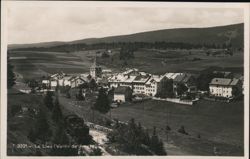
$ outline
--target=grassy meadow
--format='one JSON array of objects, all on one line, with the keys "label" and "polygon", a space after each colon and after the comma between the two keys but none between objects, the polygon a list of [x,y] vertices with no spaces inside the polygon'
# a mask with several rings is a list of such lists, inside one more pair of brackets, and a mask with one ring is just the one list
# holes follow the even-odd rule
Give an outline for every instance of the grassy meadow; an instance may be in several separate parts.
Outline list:
[{"label": "grassy meadow", "polygon": [[[214,102],[202,100],[197,103],[197,105],[191,106],[184,105],[163,101],[156,101],[152,100],[134,104],[132,103],[123,105],[116,109],[112,109],[112,117],[123,121],[127,121],[131,118],[133,118],[149,129],[151,132],[155,125],[161,137],[166,143],[166,147],[170,149],[170,153],[176,149],[171,149],[171,145],[174,145],[180,148],[185,152],[194,155],[211,155],[213,151],[213,147],[215,146],[221,150],[223,155],[228,155],[227,152],[231,155],[243,155],[244,129],[244,106],[243,101],[239,101],[231,103],[226,103]],[[188,136],[177,133],[177,131],[182,125],[189,134]],[[165,129],[168,124],[172,129],[167,142],[167,138]],[[197,138],[198,134],[202,137],[199,139]],[[234,149],[237,152],[229,152]],[[193,148],[197,146],[197,150]]]},{"label": "grassy meadow", "polygon": [[[115,49],[110,53],[110,57],[104,58],[101,57],[101,53],[97,53],[105,50],[103,49],[101,50],[92,50],[73,52],[68,53],[60,52],[49,52],[27,51],[12,51],[8,56],[13,57],[18,59],[12,59],[11,62],[15,67],[15,71],[20,74],[27,78],[35,78],[40,77],[44,75],[52,74],[57,72],[62,71],[66,73],[81,73],[88,72],[90,67],[93,62],[94,56],[97,55],[97,63],[104,68],[109,68],[116,72],[123,70],[126,68],[130,68],[134,67],[146,72],[158,74],[163,74],[167,72],[197,72],[212,66],[224,68],[225,70],[232,71],[242,71],[243,65],[243,52],[235,51],[233,56],[224,56],[220,57],[212,56],[207,56],[204,50],[157,50],[141,49],[133,53],[135,58],[127,60],[127,65],[124,64],[124,61],[119,59],[119,49]],[[18,57],[23,57],[19,59]]]}]

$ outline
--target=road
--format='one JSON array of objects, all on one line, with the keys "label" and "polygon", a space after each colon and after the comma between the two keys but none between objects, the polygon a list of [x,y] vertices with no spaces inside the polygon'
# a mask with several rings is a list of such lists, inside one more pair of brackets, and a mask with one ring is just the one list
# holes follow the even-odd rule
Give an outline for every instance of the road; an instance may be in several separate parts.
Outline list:
[{"label": "road", "polygon": [[[91,108],[90,101],[74,101],[70,99],[66,98],[62,97],[59,97],[60,104],[63,108],[63,111],[64,115],[73,114],[71,113],[75,114],[80,117],[83,118],[86,124],[91,124],[97,126],[101,127],[100,126],[91,122],[88,122],[92,120],[92,112]],[[107,133],[99,130],[97,130],[93,127],[89,127],[90,129],[90,134],[93,138],[93,140],[97,143],[98,147],[102,150],[104,156],[110,156],[110,155],[105,149],[105,143],[107,140]]]}]

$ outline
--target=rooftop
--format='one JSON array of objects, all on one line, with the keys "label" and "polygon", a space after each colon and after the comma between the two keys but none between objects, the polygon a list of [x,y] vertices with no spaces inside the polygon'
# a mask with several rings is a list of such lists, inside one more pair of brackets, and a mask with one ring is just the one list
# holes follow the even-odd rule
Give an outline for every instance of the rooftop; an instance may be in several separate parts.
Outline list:
[{"label": "rooftop", "polygon": [[214,78],[210,83],[210,84],[215,85],[221,85],[228,86],[228,85],[232,86],[237,85],[237,84],[239,80],[234,78],[235,79],[221,78]]},{"label": "rooftop", "polygon": [[124,94],[127,90],[131,90],[130,89],[129,87],[122,86],[118,86],[120,87],[115,88],[114,93],[117,94]]}]

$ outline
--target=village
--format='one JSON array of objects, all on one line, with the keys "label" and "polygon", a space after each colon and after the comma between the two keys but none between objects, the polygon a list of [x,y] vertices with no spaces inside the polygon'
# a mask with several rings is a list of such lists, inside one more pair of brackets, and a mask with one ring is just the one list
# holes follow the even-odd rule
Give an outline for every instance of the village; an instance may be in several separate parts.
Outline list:
[{"label": "village", "polygon": [[[26,84],[26,86],[19,90],[28,93],[34,91],[38,92],[54,91],[60,87],[65,87],[69,88],[70,96],[75,96],[76,89],[83,88],[90,83],[94,86],[105,88],[107,92],[113,89],[112,106],[118,106],[116,105],[128,101],[141,101],[149,99],[158,100],[164,100],[188,105],[192,105],[202,97],[208,100],[216,100],[228,102],[243,95],[244,91],[243,84],[243,76],[241,75],[223,71],[218,71],[214,70],[215,77],[208,83],[209,87],[208,91],[199,90],[197,87],[197,81],[199,78],[199,74],[189,73],[172,73],[168,72],[162,75],[155,75],[144,72],[142,72],[135,68],[130,69],[128,68],[123,72],[113,73],[111,69],[104,69],[96,63],[96,57],[91,67],[89,73],[77,74],[72,75],[61,72],[54,74],[41,81],[32,81]],[[81,89],[83,97],[87,94],[86,89]]]},{"label": "village", "polygon": [[[87,139],[83,137],[84,144],[77,148],[78,154],[90,155],[95,151],[95,155],[122,155],[122,151],[113,146],[110,137],[117,122],[121,124],[130,125],[133,118],[129,121],[117,119],[124,116],[118,114],[128,107],[126,111],[130,111],[131,104],[137,107],[143,107],[142,119],[147,118],[145,112],[145,104],[155,101],[163,102],[161,105],[165,102],[175,103],[184,107],[189,106],[195,106],[199,100],[216,102],[225,104],[241,100],[244,94],[243,75],[226,71],[210,70],[210,73],[204,74],[199,74],[183,72],[169,72],[159,75],[143,72],[135,68],[127,68],[120,72],[114,72],[110,69],[103,69],[97,62],[95,56],[92,64],[89,69],[89,72],[80,74],[67,74],[62,71],[46,77],[42,77],[37,80],[33,79],[26,82],[27,83],[16,81],[15,87],[21,92],[25,94],[31,94],[42,95],[45,99],[50,93],[54,94],[54,98],[58,99],[63,110],[65,118],[71,118],[67,127],[71,127],[66,129],[69,139],[75,141],[80,136],[90,135],[95,144],[89,142],[85,143]],[[105,108],[106,110],[98,112],[94,108],[101,95],[100,93],[106,94],[111,109]],[[167,127],[165,131],[171,135],[171,129],[169,123],[169,112],[167,107],[166,118]],[[190,135],[186,131],[183,125],[181,125],[177,132],[186,135]],[[27,114],[31,110],[26,106],[21,106],[22,114]],[[164,140],[165,147],[169,152],[169,143]],[[75,134],[76,129],[82,129],[82,134]],[[152,154],[156,153],[146,148],[147,153]],[[206,89],[200,90],[201,86],[205,86]],[[38,113],[36,108],[32,112]],[[217,150],[213,150],[215,156]],[[20,78],[16,72],[17,79]],[[197,137],[200,138],[199,132]],[[178,107],[173,109],[178,110]]]}]

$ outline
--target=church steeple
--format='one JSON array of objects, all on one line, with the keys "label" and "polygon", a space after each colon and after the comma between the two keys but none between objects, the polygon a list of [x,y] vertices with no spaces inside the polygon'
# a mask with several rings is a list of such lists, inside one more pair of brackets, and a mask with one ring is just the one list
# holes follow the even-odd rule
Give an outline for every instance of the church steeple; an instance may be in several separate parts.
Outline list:
[{"label": "church steeple", "polygon": [[101,67],[97,65],[96,58],[96,54],[95,52],[94,60],[92,66],[90,68],[90,74],[92,78],[96,79],[97,77],[101,77],[102,72],[102,68]]}]

